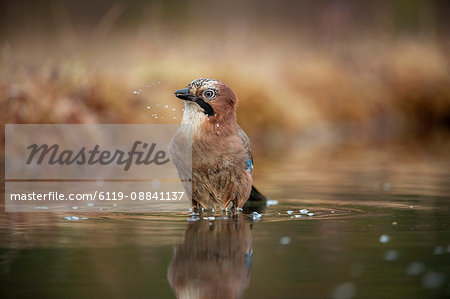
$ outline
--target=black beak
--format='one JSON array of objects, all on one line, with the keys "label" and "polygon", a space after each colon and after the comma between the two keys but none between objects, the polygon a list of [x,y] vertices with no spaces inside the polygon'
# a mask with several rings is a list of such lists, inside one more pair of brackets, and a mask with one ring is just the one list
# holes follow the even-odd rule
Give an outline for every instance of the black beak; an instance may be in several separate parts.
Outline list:
[{"label": "black beak", "polygon": [[183,100],[192,101],[199,105],[203,109],[205,114],[209,116],[211,116],[215,114],[215,112],[211,105],[210,105],[204,101],[201,97],[196,96],[189,93],[189,88],[186,88],[178,90],[174,93],[176,97]]},{"label": "black beak", "polygon": [[174,93],[177,98],[184,100],[195,101],[197,98],[197,96],[193,95],[192,96],[189,92],[189,88],[186,88],[178,90]]}]

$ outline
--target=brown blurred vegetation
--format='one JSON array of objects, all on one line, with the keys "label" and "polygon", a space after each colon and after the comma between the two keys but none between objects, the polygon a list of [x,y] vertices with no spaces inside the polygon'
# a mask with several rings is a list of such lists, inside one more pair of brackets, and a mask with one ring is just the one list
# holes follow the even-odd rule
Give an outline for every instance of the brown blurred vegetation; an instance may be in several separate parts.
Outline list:
[{"label": "brown blurred vegetation", "polygon": [[[240,100],[238,111],[239,122],[250,137],[256,151],[268,153],[285,148],[314,148],[318,145],[335,148],[348,145],[368,145],[392,143],[435,147],[447,153],[450,128],[450,102],[449,3],[445,1],[282,1],[230,1],[226,3],[203,1],[136,1],[130,2],[103,0],[92,3],[87,1],[3,1],[0,5],[0,98],[4,123],[176,123],[180,120],[182,103],[171,94],[199,76],[220,79],[234,89]],[[164,109],[165,104],[177,110]],[[144,88],[139,94],[132,92]]]}]

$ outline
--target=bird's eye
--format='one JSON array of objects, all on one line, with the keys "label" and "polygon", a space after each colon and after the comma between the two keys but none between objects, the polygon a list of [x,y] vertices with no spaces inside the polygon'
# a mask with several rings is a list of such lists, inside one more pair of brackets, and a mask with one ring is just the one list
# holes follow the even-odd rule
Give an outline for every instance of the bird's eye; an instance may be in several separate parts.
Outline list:
[{"label": "bird's eye", "polygon": [[206,90],[203,94],[206,99],[213,99],[215,96],[215,91],[213,90],[210,89]]}]

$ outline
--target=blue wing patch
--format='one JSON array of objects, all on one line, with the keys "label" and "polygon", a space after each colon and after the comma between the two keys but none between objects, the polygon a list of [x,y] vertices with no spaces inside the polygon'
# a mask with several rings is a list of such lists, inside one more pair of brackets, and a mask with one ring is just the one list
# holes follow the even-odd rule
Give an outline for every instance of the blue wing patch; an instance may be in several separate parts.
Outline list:
[{"label": "blue wing patch", "polygon": [[246,163],[246,166],[245,170],[249,170],[251,174],[253,170],[253,164],[252,159],[248,159],[250,160],[246,160],[245,165]]},{"label": "blue wing patch", "polygon": [[251,247],[249,251],[245,253],[245,262],[248,268],[250,268],[252,263],[252,250]]}]

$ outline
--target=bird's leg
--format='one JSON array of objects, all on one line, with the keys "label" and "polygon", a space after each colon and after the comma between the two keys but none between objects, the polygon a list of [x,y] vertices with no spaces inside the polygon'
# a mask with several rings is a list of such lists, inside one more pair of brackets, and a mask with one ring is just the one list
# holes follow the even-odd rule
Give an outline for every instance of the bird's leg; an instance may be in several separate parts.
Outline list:
[{"label": "bird's leg", "polygon": [[237,198],[238,196],[237,194],[231,202],[230,201],[231,206],[231,210],[230,208],[232,215],[234,215],[235,216],[239,210],[237,202]]},{"label": "bird's leg", "polygon": [[200,213],[202,211],[202,207],[196,200],[192,199],[192,204],[193,212]]}]

